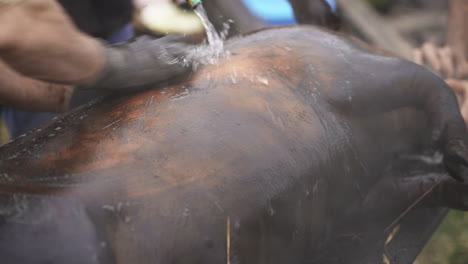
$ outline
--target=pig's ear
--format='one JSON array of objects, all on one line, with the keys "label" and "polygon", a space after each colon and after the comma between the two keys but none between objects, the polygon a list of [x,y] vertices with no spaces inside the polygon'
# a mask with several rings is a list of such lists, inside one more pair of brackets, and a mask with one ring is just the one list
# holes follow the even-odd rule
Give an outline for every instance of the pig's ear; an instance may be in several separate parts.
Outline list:
[{"label": "pig's ear", "polygon": [[296,20],[300,24],[310,24],[319,26],[323,26],[333,30],[338,30],[340,27],[340,20],[337,14],[333,11],[331,7],[326,0],[289,0],[293,8]]}]

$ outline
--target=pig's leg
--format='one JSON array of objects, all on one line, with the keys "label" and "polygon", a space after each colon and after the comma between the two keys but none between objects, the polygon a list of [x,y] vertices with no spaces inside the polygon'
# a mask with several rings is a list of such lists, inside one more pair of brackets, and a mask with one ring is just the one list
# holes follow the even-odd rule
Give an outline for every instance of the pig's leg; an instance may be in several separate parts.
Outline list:
[{"label": "pig's leg", "polygon": [[343,67],[343,72],[350,72],[337,78],[336,88],[326,91],[329,101],[337,110],[356,115],[373,115],[405,107],[415,108],[424,111],[430,120],[432,129],[432,138],[434,142],[443,152],[445,165],[452,176],[458,179],[468,180],[468,154],[467,150],[468,142],[466,127],[459,111],[458,104],[456,98],[444,81],[425,69],[413,63],[400,59],[367,54],[350,55]]},{"label": "pig's leg", "polygon": [[371,190],[362,201],[357,201],[346,209],[344,219],[347,219],[345,223],[349,228],[349,223],[354,223],[357,229],[374,225],[382,225],[381,228],[389,226],[393,221],[405,216],[410,212],[420,207],[442,207],[459,210],[468,211],[468,186],[453,179],[446,173],[428,173],[402,177],[394,177],[390,175],[381,179]]},{"label": "pig's leg", "polygon": [[394,219],[411,206],[437,206],[460,210],[468,211],[468,186],[454,180],[447,173],[430,173],[400,178],[386,177],[376,184],[360,205],[360,210],[367,215],[372,215],[374,219],[391,214],[392,218],[384,218],[387,219]]},{"label": "pig's leg", "polygon": [[[403,177],[390,174],[385,177],[377,184],[372,189],[363,200],[355,203],[349,207],[342,221],[336,229],[338,234],[336,242],[337,248],[346,257],[342,259],[366,259],[366,263],[378,263],[384,251],[389,257],[398,255],[399,263],[413,263],[407,259],[414,259],[422,247],[426,244],[429,237],[445,213],[444,207],[467,210],[467,186],[454,180],[447,173],[429,173]],[[379,252],[374,256],[369,254],[369,249]],[[397,249],[406,248],[404,253]],[[388,240],[393,232],[393,240]],[[384,245],[391,241],[389,247]],[[332,254],[337,251],[331,250]],[[407,247],[411,244],[411,248]]]}]

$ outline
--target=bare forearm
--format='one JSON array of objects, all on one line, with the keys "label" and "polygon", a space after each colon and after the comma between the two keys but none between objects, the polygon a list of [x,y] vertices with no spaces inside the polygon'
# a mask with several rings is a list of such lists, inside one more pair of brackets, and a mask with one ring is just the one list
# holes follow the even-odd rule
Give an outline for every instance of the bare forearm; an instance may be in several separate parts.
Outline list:
[{"label": "bare forearm", "polygon": [[458,97],[462,115],[468,125],[468,97],[467,99],[468,83],[466,80],[468,77],[468,0],[450,0],[449,19],[447,26],[446,45],[443,47],[439,47],[431,43],[425,43],[420,49],[416,49],[414,53],[414,61],[419,64],[427,66],[440,73],[445,78],[447,82]]},{"label": "bare forearm", "polygon": [[30,111],[61,112],[65,111],[68,107],[73,88],[69,86],[49,83],[29,78],[19,74],[7,66],[4,62],[0,61],[0,105],[8,106]]},{"label": "bare forearm", "polygon": [[158,39],[146,38],[112,47],[105,47],[97,40],[77,30],[65,12],[55,0],[24,0],[5,9],[0,7],[0,58],[15,70],[31,78],[57,83],[74,85],[88,88],[117,90],[128,89],[168,80],[185,75],[190,69],[182,63],[176,63],[187,54],[191,47],[179,38],[167,37]]},{"label": "bare forearm", "polygon": [[104,60],[104,47],[96,40],[78,30],[62,8],[55,0],[25,0],[0,10],[0,53],[0,57],[15,70],[30,77],[53,82],[82,85],[86,84],[93,80],[103,66]]},{"label": "bare forearm", "polygon": [[447,27],[447,43],[448,45],[462,53],[466,59],[468,52],[468,1],[464,0],[451,0],[450,3],[449,19]]}]

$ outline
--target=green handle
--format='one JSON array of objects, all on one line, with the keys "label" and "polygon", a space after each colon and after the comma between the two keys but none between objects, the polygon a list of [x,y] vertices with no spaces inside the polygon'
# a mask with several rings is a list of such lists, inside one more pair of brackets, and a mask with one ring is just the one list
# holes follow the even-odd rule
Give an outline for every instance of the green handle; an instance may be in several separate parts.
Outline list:
[{"label": "green handle", "polygon": [[187,0],[188,4],[193,8],[195,8],[200,4],[202,3],[201,0]]}]

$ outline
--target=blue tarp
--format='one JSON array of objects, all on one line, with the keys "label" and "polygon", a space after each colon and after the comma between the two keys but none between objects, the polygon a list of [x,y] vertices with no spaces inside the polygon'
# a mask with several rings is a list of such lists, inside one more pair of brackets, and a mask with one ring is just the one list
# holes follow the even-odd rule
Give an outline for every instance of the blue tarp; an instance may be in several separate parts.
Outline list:
[{"label": "blue tarp", "polygon": [[[247,7],[254,15],[267,21],[271,25],[279,25],[296,24],[294,17],[293,11],[287,0],[242,0]],[[335,12],[336,10],[336,5],[334,0],[326,0],[330,5]]]}]

